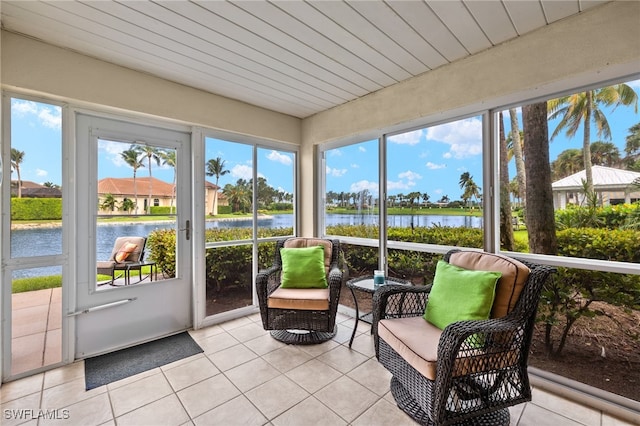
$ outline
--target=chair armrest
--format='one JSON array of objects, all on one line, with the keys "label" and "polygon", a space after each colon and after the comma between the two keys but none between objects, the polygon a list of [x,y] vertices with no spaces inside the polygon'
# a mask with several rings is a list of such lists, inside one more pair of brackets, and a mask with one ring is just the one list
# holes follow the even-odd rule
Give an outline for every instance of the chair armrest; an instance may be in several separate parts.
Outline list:
[{"label": "chair armrest", "polygon": [[277,289],[280,284],[281,267],[277,266],[273,266],[269,268],[259,271],[256,277],[256,289],[259,299],[263,294],[265,303],[267,296]]}]

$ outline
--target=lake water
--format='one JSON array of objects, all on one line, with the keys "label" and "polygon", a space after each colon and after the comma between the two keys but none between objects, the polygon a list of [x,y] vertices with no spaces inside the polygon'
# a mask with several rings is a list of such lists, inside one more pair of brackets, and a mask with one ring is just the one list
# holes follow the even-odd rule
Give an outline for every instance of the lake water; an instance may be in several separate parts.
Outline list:
[{"label": "lake water", "polygon": [[[11,258],[62,254],[62,231],[60,227],[50,228],[15,229],[11,231]],[[135,224],[115,224],[101,225],[97,227],[97,237],[96,256],[98,260],[105,260],[109,258],[113,247],[113,243],[118,236],[129,235],[147,235],[154,230],[172,228],[172,223],[137,223]],[[439,226],[480,228],[483,222],[481,217],[461,216],[423,215],[394,215],[387,218],[388,227],[424,227]],[[338,225],[374,225],[378,223],[377,216],[370,215],[342,214],[328,214],[325,220],[327,226]],[[280,228],[292,226],[292,215],[287,214],[258,219],[258,226],[262,228]],[[252,227],[252,219],[241,220],[211,220],[206,222],[206,228],[222,228]],[[61,274],[59,267],[25,269],[14,272],[13,278],[55,274]]]}]

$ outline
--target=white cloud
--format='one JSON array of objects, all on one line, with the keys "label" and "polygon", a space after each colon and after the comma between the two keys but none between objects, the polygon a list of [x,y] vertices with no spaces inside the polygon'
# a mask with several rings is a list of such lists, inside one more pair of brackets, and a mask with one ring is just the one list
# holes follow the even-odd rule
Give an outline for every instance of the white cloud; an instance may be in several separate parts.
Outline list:
[{"label": "white cloud", "polygon": [[364,190],[368,190],[372,193],[377,193],[379,187],[377,183],[375,182],[371,182],[366,180],[362,180],[351,184],[350,189],[351,192],[360,192]]},{"label": "white cloud", "polygon": [[406,179],[410,181],[413,181],[418,179],[422,179],[422,177],[420,174],[407,170],[409,171],[403,172],[398,174],[398,177],[402,179]]},{"label": "white cloud", "polygon": [[327,166],[326,169],[326,174],[327,174],[334,177],[340,177],[347,173],[347,169],[333,169]]},{"label": "white cloud", "polygon": [[335,149],[328,151],[330,156],[342,156],[342,152],[338,149]]},{"label": "white cloud", "polygon": [[252,172],[252,167],[247,165],[237,165],[232,168],[230,172],[231,176],[237,179],[243,179],[248,180],[252,179],[252,175],[253,171]]},{"label": "white cloud", "polygon": [[446,168],[446,164],[436,164],[431,162],[427,162],[425,165],[428,169],[432,170],[436,170]]},{"label": "white cloud", "polygon": [[366,152],[366,148],[362,146],[359,146],[358,149],[360,152]]},{"label": "white cloud", "polygon": [[61,108],[53,106],[49,106],[26,100],[13,100],[11,106],[12,111],[19,117],[23,117],[32,116],[38,119],[42,126],[57,130],[61,129]]},{"label": "white cloud", "polygon": [[48,172],[45,170],[40,169],[36,169],[36,176],[40,177],[44,177],[48,175]]},{"label": "white cloud", "polygon": [[423,129],[419,129],[413,131],[397,135],[392,136],[387,139],[391,143],[407,145],[415,145],[419,143],[421,138],[424,133]]},{"label": "white cloud", "polygon": [[405,181],[401,180],[399,181],[387,181],[387,188],[389,191],[398,190],[406,190],[411,188],[415,186],[417,184],[413,181]]},{"label": "white cloud", "polygon": [[351,168],[356,168],[354,169],[360,168],[360,165],[358,164],[354,164],[356,163],[350,165]]},{"label": "white cloud", "polygon": [[443,193],[443,190],[441,189],[436,189],[434,192],[434,193],[439,195]]},{"label": "white cloud", "polygon": [[277,162],[288,166],[292,164],[292,160],[291,156],[283,154],[280,153],[274,150],[273,150],[266,156],[269,160]]},{"label": "white cloud", "polygon": [[482,154],[482,122],[477,118],[470,118],[463,120],[444,124],[427,129],[427,139],[447,144],[451,147],[448,154],[458,159]]}]

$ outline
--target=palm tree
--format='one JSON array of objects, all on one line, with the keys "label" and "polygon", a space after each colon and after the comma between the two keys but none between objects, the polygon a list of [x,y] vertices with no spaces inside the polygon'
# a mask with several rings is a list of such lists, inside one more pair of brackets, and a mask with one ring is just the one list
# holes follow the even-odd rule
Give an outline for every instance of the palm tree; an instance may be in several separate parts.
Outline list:
[{"label": "palm tree", "polygon": [[151,146],[145,145],[137,145],[135,148],[137,151],[147,157],[148,171],[149,178],[148,189],[148,199],[146,209],[146,214],[150,214],[150,210],[152,203],[152,158],[159,167],[160,163],[160,151],[156,148]]},{"label": "palm tree", "polygon": [[635,91],[625,83],[605,87],[598,89],[578,93],[548,101],[549,119],[562,118],[552,135],[551,141],[564,129],[568,137],[573,137],[582,124],[583,127],[583,159],[586,178],[586,191],[593,192],[593,178],[591,156],[591,128],[592,122],[596,125],[598,137],[611,140],[611,133],[608,121],[600,106],[613,106],[614,111],[618,105],[633,106],[637,114],[638,97]]},{"label": "palm tree", "polygon": [[17,172],[17,197],[21,199],[22,191],[21,193],[22,185],[20,169],[20,165],[23,161],[26,153],[15,148],[11,148],[11,168]]},{"label": "palm tree", "polygon": [[610,142],[595,141],[591,145],[591,156],[592,164],[596,165],[600,165],[609,167],[613,167],[619,164],[620,160],[620,152],[616,145]]},{"label": "palm tree", "polygon": [[220,176],[224,176],[230,172],[229,170],[225,169],[225,161],[218,157],[217,158],[208,160],[206,164],[206,170],[205,174],[208,176],[215,176],[216,179],[215,184],[216,188],[214,194],[213,211],[213,215],[218,215],[218,184]]},{"label": "palm tree", "polygon": [[626,137],[625,153],[626,155],[624,161],[629,169],[636,170],[640,170],[640,123],[633,125],[629,130],[629,133]]},{"label": "palm tree", "polygon": [[525,219],[528,232],[529,252],[534,253],[549,254],[553,255],[557,254],[557,241],[556,237],[552,187],[551,186],[551,173],[549,165],[549,144],[548,135],[547,102],[540,103],[523,106],[523,126],[527,141],[524,147],[524,154],[527,159],[526,166],[526,172],[528,179],[527,198],[526,205],[531,207],[526,211]]},{"label": "palm tree", "polygon": [[176,150],[166,150],[160,152],[160,156],[162,160],[162,164],[173,168],[173,174],[172,191],[170,203],[170,214],[173,214],[173,210],[175,194],[176,190],[176,181],[177,177],[176,172]]},{"label": "palm tree", "polygon": [[515,247],[512,220],[511,206],[509,192],[509,178],[507,145],[504,128],[503,117],[502,111],[499,114],[499,161],[500,203],[500,235],[501,249],[509,251],[513,251]]},{"label": "palm tree", "polygon": [[232,203],[234,212],[245,211],[247,206],[251,204],[251,198],[250,193],[246,185],[240,184],[235,185],[227,184],[224,189],[223,192],[228,199],[230,203]]},{"label": "palm tree", "polygon": [[520,194],[522,194],[522,199],[526,199],[526,179],[524,159],[522,147],[522,143],[519,126],[516,108],[509,109],[511,126],[511,133],[513,156],[514,154],[516,169],[516,175]]},{"label": "palm tree", "polygon": [[117,200],[116,199],[112,194],[108,193],[107,193],[104,198],[103,200],[100,204],[100,209],[105,210],[112,212],[114,211],[117,204]]},{"label": "palm tree", "polygon": [[[121,156],[128,165],[133,168],[133,176],[134,196],[134,200],[135,198],[133,209],[135,209],[135,214],[137,214],[138,206],[137,188],[136,181],[136,175],[138,169],[144,167],[144,165],[141,160],[140,153],[135,147],[135,145],[131,145],[130,149],[121,152]],[[129,211],[133,208],[123,209],[122,210]]]},{"label": "palm tree", "polygon": [[129,212],[133,209],[134,209],[136,205],[132,200],[128,198],[124,198],[121,203],[120,210],[122,211]]},{"label": "palm tree", "polygon": [[551,164],[555,180],[556,179],[562,178],[578,172],[583,168],[584,161],[583,160],[583,154],[581,149],[573,148],[562,151]]}]

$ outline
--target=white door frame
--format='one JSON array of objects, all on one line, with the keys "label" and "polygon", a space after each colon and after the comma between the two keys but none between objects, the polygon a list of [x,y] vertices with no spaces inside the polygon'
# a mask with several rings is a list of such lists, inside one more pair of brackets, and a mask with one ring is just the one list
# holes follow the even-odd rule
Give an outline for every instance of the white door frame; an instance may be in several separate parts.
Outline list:
[{"label": "white door frame", "polygon": [[[75,308],[75,344],[74,353],[76,359],[110,351],[168,335],[190,328],[193,323],[192,239],[186,240],[186,232],[177,232],[177,278],[112,290],[95,291],[96,234],[95,215],[98,200],[96,168],[98,138],[102,139],[133,142],[142,141],[157,146],[177,149],[178,162],[177,169],[178,189],[176,202],[179,228],[184,228],[187,219],[193,225],[191,180],[191,136],[189,132],[160,127],[141,121],[126,120],[79,113],[76,117],[76,150],[77,180],[76,231],[78,236],[76,266],[77,278],[74,304]],[[93,308],[99,308],[86,313],[82,312]]]}]

